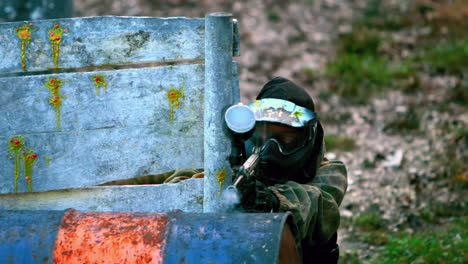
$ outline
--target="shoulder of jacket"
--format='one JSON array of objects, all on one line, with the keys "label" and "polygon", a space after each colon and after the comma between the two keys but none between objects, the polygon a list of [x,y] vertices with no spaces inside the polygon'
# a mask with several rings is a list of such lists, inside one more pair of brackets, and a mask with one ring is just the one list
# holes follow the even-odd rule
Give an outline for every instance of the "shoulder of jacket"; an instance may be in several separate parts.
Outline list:
[{"label": "shoulder of jacket", "polygon": [[342,161],[338,160],[329,160],[325,158],[324,159],[320,164],[320,168],[321,167],[329,165],[345,165]]}]

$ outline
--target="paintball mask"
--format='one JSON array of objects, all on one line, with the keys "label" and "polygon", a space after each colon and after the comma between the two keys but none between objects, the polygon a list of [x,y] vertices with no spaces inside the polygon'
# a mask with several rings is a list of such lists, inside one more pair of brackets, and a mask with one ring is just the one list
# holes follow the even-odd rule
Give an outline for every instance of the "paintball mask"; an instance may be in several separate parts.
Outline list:
[{"label": "paintball mask", "polygon": [[316,113],[304,107],[299,106],[287,100],[271,98],[264,98],[266,99],[256,100],[248,105],[253,112],[256,120],[255,131],[250,140],[255,148],[260,148],[261,181],[268,185],[283,183],[301,176],[306,168],[315,149],[314,148],[318,126],[318,122]]}]

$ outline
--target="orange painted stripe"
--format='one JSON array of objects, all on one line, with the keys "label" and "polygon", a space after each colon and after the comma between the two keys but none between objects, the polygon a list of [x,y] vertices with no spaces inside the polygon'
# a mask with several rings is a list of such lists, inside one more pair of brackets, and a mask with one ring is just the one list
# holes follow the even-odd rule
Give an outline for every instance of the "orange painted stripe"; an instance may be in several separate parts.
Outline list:
[{"label": "orange painted stripe", "polygon": [[165,235],[165,230],[168,222],[167,215],[163,213],[128,213],[106,212],[82,212],[71,209],[64,216],[58,233],[54,251],[53,263],[57,264],[62,263],[67,264],[106,263],[163,263],[163,251],[166,240]]}]

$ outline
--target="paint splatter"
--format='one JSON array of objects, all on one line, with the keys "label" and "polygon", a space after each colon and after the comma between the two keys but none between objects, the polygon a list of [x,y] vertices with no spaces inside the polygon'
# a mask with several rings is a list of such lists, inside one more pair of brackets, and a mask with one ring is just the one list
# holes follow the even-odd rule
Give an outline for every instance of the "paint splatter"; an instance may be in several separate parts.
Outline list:
[{"label": "paint splatter", "polygon": [[302,112],[297,111],[293,113],[292,116],[295,117],[299,117],[304,116],[304,113]]},{"label": "paint splatter", "polygon": [[20,136],[13,136],[9,141],[8,145],[9,155],[10,159],[14,159],[14,193],[18,193],[18,180],[20,175],[21,167],[21,152],[24,145],[24,137]]},{"label": "paint splatter", "polygon": [[107,88],[107,83],[104,75],[102,74],[96,74],[91,77],[91,79],[94,83],[96,91],[96,96],[99,96],[99,88],[102,87],[105,91]]},{"label": "paint splatter", "polygon": [[223,169],[217,172],[216,175],[220,189],[218,192],[218,194],[221,194],[222,184],[223,186],[227,173],[225,168],[223,168]]},{"label": "paint splatter", "polygon": [[54,63],[56,70],[59,66],[60,45],[63,39],[63,35],[64,33],[68,33],[68,29],[64,29],[58,24],[54,24],[54,25],[48,32],[48,37],[50,41],[51,45],[52,55],[52,59]]},{"label": "paint splatter", "polygon": [[49,99],[49,104],[50,104],[55,108],[56,114],[56,126],[59,131],[61,127],[60,114],[60,109],[62,102],[65,97],[60,93],[61,86],[63,85],[64,81],[63,81],[58,78],[48,78],[45,85],[49,90],[51,94],[51,96]]},{"label": "paint splatter", "polygon": [[37,154],[33,149],[29,148],[28,151],[24,151],[22,152],[22,156],[24,167],[24,176],[27,183],[29,193],[30,192],[32,192],[32,172],[33,166],[37,160],[38,155]]},{"label": "paint splatter", "polygon": [[50,162],[54,159],[49,157],[45,155],[44,155],[46,166],[50,166]]},{"label": "paint splatter", "polygon": [[173,88],[169,90],[167,94],[167,98],[169,99],[170,105],[170,122],[173,122],[174,118],[174,108],[180,109],[179,108],[180,104],[179,100],[180,98],[184,98],[184,90],[182,86],[181,88],[177,90],[178,89]]},{"label": "paint splatter", "polygon": [[23,71],[27,72],[26,59],[26,47],[29,46],[32,38],[32,33],[36,31],[37,31],[37,29],[33,29],[31,28],[35,25],[32,23],[25,23],[24,25],[19,27],[15,28],[15,33],[19,38],[21,42],[21,62]]}]

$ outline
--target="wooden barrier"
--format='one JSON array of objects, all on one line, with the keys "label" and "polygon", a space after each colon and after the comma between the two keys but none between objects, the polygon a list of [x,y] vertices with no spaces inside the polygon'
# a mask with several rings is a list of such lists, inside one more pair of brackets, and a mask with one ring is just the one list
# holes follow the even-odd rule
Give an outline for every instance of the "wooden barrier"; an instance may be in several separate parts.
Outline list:
[{"label": "wooden barrier", "polygon": [[[140,209],[124,196],[129,195],[139,203],[144,202],[129,193],[162,192],[149,197],[165,197],[152,208],[146,204],[139,207],[144,211],[159,211],[172,210],[176,204],[168,202],[172,199],[187,199],[184,210],[201,212],[200,188],[175,187],[168,189],[162,186],[143,187],[127,186],[112,187],[104,186],[88,187],[110,181],[160,173],[181,168],[207,168],[204,190],[205,211],[215,211],[218,193],[230,180],[230,168],[226,158],[230,151],[230,144],[222,129],[221,108],[239,100],[237,65],[231,58],[239,55],[239,40],[237,24],[227,13],[213,13],[204,18],[95,17],[4,23],[0,23],[0,92],[0,194],[0,209],[35,209],[36,205],[43,209],[61,209],[89,203],[84,210],[120,210],[125,207],[135,212]],[[110,190],[119,192],[118,199],[113,199],[110,205],[103,207],[99,204]],[[34,192],[45,192],[35,195],[26,193],[31,186]],[[16,176],[19,194],[14,195]],[[72,194],[73,200],[68,199],[64,193]],[[36,196],[38,202],[26,202]],[[204,180],[193,180],[199,185]]]}]

